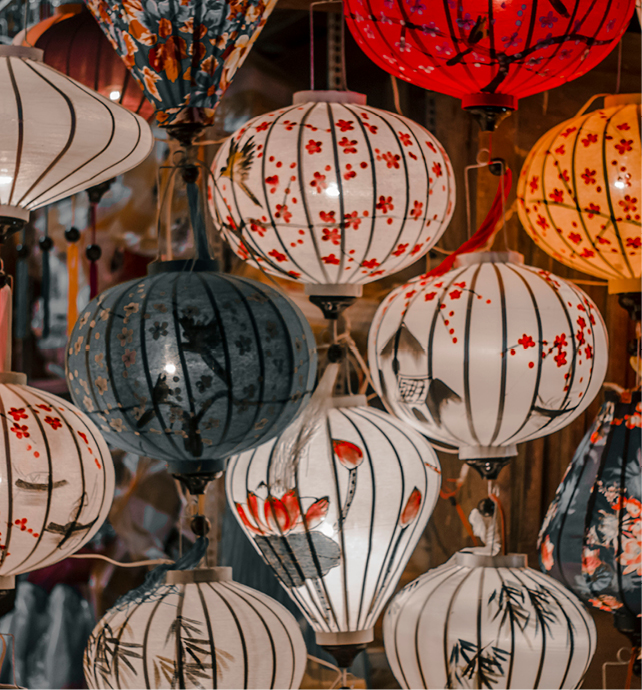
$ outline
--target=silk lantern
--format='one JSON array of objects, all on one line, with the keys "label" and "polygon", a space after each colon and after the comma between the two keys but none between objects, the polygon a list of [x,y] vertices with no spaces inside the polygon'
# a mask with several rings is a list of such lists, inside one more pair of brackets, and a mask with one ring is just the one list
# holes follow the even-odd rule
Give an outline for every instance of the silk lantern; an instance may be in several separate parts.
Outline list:
[{"label": "silk lantern", "polygon": [[224,469],[226,457],[259,444],[281,432],[304,405],[315,380],[316,352],[313,335],[305,318],[291,300],[274,289],[257,282],[216,272],[212,261],[152,262],[147,276],[114,287],[98,295],[82,313],[71,334],[67,356],[67,375],[72,398],[99,425],[109,443],[126,451],[166,460],[171,472],[182,475],[210,475]]},{"label": "silk lantern", "polygon": [[391,412],[429,437],[459,448],[459,457],[488,475],[493,476],[517,451],[517,444],[552,433],[569,424],[587,407],[599,391],[606,372],[608,357],[607,331],[597,307],[581,289],[546,271],[524,265],[520,253],[482,253],[459,254],[451,271],[439,277],[420,276],[392,292],[379,307],[369,332],[369,359],[376,390]]},{"label": "silk lantern", "polygon": [[578,688],[596,649],[596,630],[593,621],[577,598],[551,578],[527,567],[527,556],[520,554],[490,556],[460,551],[444,565],[429,571],[400,591],[392,601],[384,617],[383,632],[386,654],[394,675],[403,688]]},{"label": "silk lantern", "polygon": [[114,491],[114,469],[107,445],[93,423],[79,410],[63,399],[26,385],[26,375],[11,371],[11,290],[7,284],[0,291],[0,324],[7,339],[0,352],[0,422],[3,432],[2,463],[0,467],[0,508],[2,519],[0,530],[0,589],[13,588],[15,576],[49,566],[67,557],[92,538],[107,517]]},{"label": "silk lantern", "polygon": [[570,267],[609,281],[609,292],[639,292],[641,269],[641,191],[640,95],[624,95],[605,97],[605,108],[586,114],[582,113],[547,132],[530,151],[520,175],[518,187],[518,209],[520,218],[528,234],[543,250],[562,263]]},{"label": "silk lantern", "polygon": [[236,254],[273,275],[305,283],[307,295],[358,297],[364,284],[401,270],[425,254],[439,240],[452,216],[455,200],[455,181],[449,158],[438,141],[423,127],[402,116],[366,106],[364,96],[352,92],[308,91],[295,94],[294,105],[252,119],[226,141],[215,156],[209,186],[210,210]]},{"label": "silk lantern", "polygon": [[147,599],[110,609],[99,622],[89,639],[84,656],[85,677],[89,688],[243,688],[247,689],[299,688],[307,661],[305,644],[298,624],[286,608],[266,595],[233,581],[230,568],[168,571],[164,583]]},{"label": "silk lantern", "polygon": [[23,45],[31,45],[43,51],[43,62],[99,93],[103,96],[148,120],[154,112],[154,107],[146,98],[143,91],[112,46],[96,21],[82,3],[70,3],[58,6],[53,17],[48,18],[31,27],[22,40]]},{"label": "silk lantern", "polygon": [[635,648],[640,646],[641,581],[642,571],[642,495],[640,469],[640,454],[642,418],[641,395],[639,391],[625,391],[620,395],[610,391],[596,419],[579,445],[549,508],[540,533],[538,545],[542,570],[554,577],[590,605],[613,613],[616,627],[630,637]]},{"label": "silk lantern", "polygon": [[0,49],[0,115],[3,125],[0,135],[0,224],[15,229],[28,221],[30,211],[55,202],[121,174],[142,162],[152,150],[153,140],[150,128],[143,119],[96,93],[92,90],[42,63],[42,50],[4,44]]},{"label": "silk lantern", "polygon": [[491,130],[495,113],[517,109],[518,99],[556,87],[585,74],[609,54],[626,30],[634,10],[635,0],[607,0],[598,3],[593,0],[548,0],[539,3],[511,0],[490,3],[477,0],[459,0],[455,3],[393,0],[346,0],[344,7],[348,27],[362,50],[380,67],[395,76],[427,89],[462,99],[462,107],[478,111],[487,118]]},{"label": "silk lantern", "polygon": [[349,647],[356,653],[373,639],[373,628],[386,601],[390,597],[424,529],[438,497],[441,480],[439,464],[434,451],[420,435],[391,416],[367,406],[365,396],[332,397],[326,408],[292,432],[231,459],[226,475],[226,493],[241,527],[315,630],[317,643],[332,649],[340,665],[350,665],[336,648]]}]

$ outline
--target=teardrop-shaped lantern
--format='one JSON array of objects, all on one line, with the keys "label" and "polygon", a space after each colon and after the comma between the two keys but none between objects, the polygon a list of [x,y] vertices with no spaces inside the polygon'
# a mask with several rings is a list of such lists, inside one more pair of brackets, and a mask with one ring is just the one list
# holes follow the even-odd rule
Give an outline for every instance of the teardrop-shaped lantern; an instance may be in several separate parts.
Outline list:
[{"label": "teardrop-shaped lantern", "polygon": [[152,150],[153,138],[149,126],[142,118],[43,63],[41,50],[19,46],[0,46],[0,118],[2,125],[0,132],[0,225],[22,224],[28,220],[29,211],[52,203],[121,174],[142,162]]},{"label": "teardrop-shaped lantern", "polygon": [[386,654],[394,675],[403,688],[578,688],[596,649],[596,630],[593,621],[577,598],[553,579],[527,567],[526,555],[487,556],[461,551],[443,565],[429,571],[408,585],[394,597],[385,615],[383,629]]},{"label": "teardrop-shaped lantern", "polygon": [[441,276],[419,277],[392,292],[379,307],[369,332],[369,360],[376,390],[393,413],[429,437],[459,447],[459,456],[485,473],[498,468],[517,452],[516,444],[553,433],[567,425],[587,407],[600,390],[608,364],[608,342],[606,328],[596,306],[581,289],[546,271],[523,265],[523,256],[513,253],[464,253],[456,258],[455,268]]},{"label": "teardrop-shaped lantern", "polygon": [[640,633],[642,558],[642,497],[640,456],[642,417],[641,395],[639,391],[625,391],[620,395],[610,392],[596,419],[579,445],[549,508],[539,536],[540,564],[543,571],[556,578],[588,604],[613,613],[616,627],[630,637],[634,646],[640,647]]},{"label": "teardrop-shaped lantern", "polygon": [[371,641],[376,620],[396,585],[420,537],[436,503],[441,482],[439,463],[433,450],[419,434],[386,413],[367,407],[365,396],[331,398],[330,405],[301,426],[291,442],[281,437],[231,459],[226,475],[226,491],[239,523],[267,564],[271,566],[283,587],[298,605],[316,633],[317,643],[326,646],[358,646]]},{"label": "teardrop-shaped lantern", "polygon": [[85,677],[89,688],[238,688],[242,689],[299,688],[307,661],[305,644],[297,621],[281,604],[262,593],[233,581],[230,567],[192,570],[169,570],[164,583],[144,600],[113,607],[100,620],[89,639],[84,656]]}]

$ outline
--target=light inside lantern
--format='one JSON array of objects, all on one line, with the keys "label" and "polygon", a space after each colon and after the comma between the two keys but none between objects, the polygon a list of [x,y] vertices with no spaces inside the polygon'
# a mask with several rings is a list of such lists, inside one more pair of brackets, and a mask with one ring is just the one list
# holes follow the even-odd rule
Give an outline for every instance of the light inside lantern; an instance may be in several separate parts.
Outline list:
[{"label": "light inside lantern", "polygon": [[167,373],[171,375],[173,375],[176,371],[176,367],[174,364],[168,363],[170,364],[166,364],[164,368]]},{"label": "light inside lantern", "polygon": [[327,188],[326,191],[326,195],[332,197],[339,197],[340,193],[338,187],[336,183],[330,183]]},{"label": "light inside lantern", "polygon": [[5,169],[1,169],[0,172],[0,185],[10,185],[13,181],[13,176]]},{"label": "light inside lantern", "polygon": [[109,94],[109,99],[113,101],[117,101],[120,97],[121,96],[121,92],[117,90],[112,90]]}]

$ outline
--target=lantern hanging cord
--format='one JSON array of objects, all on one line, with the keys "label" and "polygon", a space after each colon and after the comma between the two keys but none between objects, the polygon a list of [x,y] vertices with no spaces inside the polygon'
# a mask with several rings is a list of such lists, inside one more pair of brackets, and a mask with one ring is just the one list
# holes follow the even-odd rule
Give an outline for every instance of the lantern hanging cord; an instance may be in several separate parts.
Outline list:
[{"label": "lantern hanging cord", "polygon": [[622,60],[623,41],[622,37],[618,43],[618,50],[617,65],[616,76],[615,95],[620,93],[621,82]]},{"label": "lantern hanging cord", "polygon": [[68,557],[76,559],[101,560],[107,562],[118,567],[133,568],[154,565],[174,564],[175,561],[168,559],[154,559],[130,562],[125,562],[117,561],[101,554],[73,554]]},{"label": "lantern hanging cord", "polygon": [[[343,4],[343,0],[316,0],[309,5],[309,26],[310,48],[310,90],[315,91],[315,81],[314,58],[315,53],[314,40],[314,9],[317,5],[336,4]],[[345,52],[345,22],[342,15],[341,50],[342,62],[342,89],[346,90]]]},{"label": "lantern hanging cord", "polygon": [[397,80],[394,75],[390,74],[390,78],[392,87],[393,94],[394,106],[396,111],[400,116],[404,116],[401,107],[400,102],[400,98]]}]

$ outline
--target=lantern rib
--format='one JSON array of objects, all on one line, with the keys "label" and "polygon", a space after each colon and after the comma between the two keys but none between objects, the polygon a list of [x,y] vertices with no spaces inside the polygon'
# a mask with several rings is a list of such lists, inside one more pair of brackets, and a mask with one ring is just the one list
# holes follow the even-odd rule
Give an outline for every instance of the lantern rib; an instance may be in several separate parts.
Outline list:
[{"label": "lantern rib", "polygon": [[332,133],[331,137],[334,163],[334,170],[338,192],[339,210],[339,228],[341,232],[340,247],[340,262],[337,271],[337,278],[335,282],[339,283],[344,282],[342,279],[346,254],[345,237],[346,233],[343,185],[341,178],[341,170],[339,160],[337,138],[335,135],[335,127],[331,104],[326,102],[325,105],[330,129]]},{"label": "lantern rib", "polygon": [[8,73],[10,78],[15,97],[18,125],[18,138],[16,146],[16,161],[11,188],[7,203],[7,205],[13,205],[12,202],[18,176],[19,176],[22,159],[22,155],[24,143],[24,117],[22,99],[17,84],[12,64],[11,57],[6,60]]},{"label": "lantern rib", "polygon": [[[506,683],[506,688],[511,688],[511,683],[514,669],[515,639],[515,623],[514,616],[509,612],[508,618],[510,623],[511,644],[509,665],[508,667]],[[498,567],[495,571],[501,583],[502,589],[507,584],[502,574],[502,568]],[[499,638],[504,620],[501,620],[497,637]]]},{"label": "lantern rib", "polygon": [[[163,603],[163,598],[159,598],[156,602],[147,620],[143,637],[142,656],[142,663],[146,689],[152,686],[149,676],[147,654],[148,648],[149,634],[152,626],[152,622],[161,603]],[[122,627],[120,631],[118,644],[120,643],[120,639],[127,626],[127,621]],[[132,615],[136,609],[132,609]],[[215,683],[213,688],[216,688]]]},{"label": "lantern rib", "polygon": [[0,567],[3,566],[10,548],[11,535],[13,530],[14,517],[13,510],[13,493],[11,489],[13,486],[13,477],[11,451],[7,416],[2,396],[0,396],[0,417],[2,421],[3,434],[4,438],[5,458],[6,465],[5,465],[7,492],[7,501],[8,505],[7,510],[8,514],[7,521],[7,532],[4,546],[1,550],[0,559]]},{"label": "lantern rib", "polygon": [[502,425],[506,394],[507,370],[508,359],[507,324],[506,293],[504,284],[501,273],[497,264],[492,264],[493,268],[495,272],[500,296],[502,327],[502,340],[501,351],[504,355],[501,359],[500,392],[496,423],[494,431],[490,441],[488,445],[493,446],[499,434]]},{"label": "lantern rib", "polygon": [[484,264],[479,264],[475,269],[471,281],[468,299],[464,332],[463,380],[464,389],[464,393],[463,397],[465,402],[466,416],[469,430],[473,438],[478,445],[481,445],[476,431],[473,416],[472,403],[470,393],[470,358],[471,336],[472,317],[474,293],[478,277]]},{"label": "lantern rib", "polygon": [[133,616],[137,608],[132,608],[130,612],[127,615],[124,622],[119,631],[114,650],[113,658],[115,675],[116,685],[117,688],[122,688],[126,686],[120,681],[119,656],[117,652],[121,645],[121,640],[128,626],[129,621]]},{"label": "lantern rib", "polygon": [[196,582],[195,584],[201,605],[203,618],[205,620],[208,636],[208,642],[210,650],[210,655],[212,664],[211,668],[212,674],[211,678],[212,684],[212,689],[215,690],[218,688],[218,665],[213,630],[204,596],[202,590],[201,583]]},{"label": "lantern rib", "polygon": [[448,638],[450,619],[454,602],[462,587],[467,580],[475,571],[474,569],[470,569],[459,582],[450,596],[444,623],[443,638],[443,642],[444,662],[446,674],[446,688],[450,689],[454,687],[450,665],[450,657],[448,647]]},{"label": "lantern rib", "polygon": [[[446,61],[446,65],[456,60],[463,66],[467,75],[469,83],[475,88],[475,79],[467,63],[464,59],[465,55],[470,51],[470,48],[465,48],[463,52],[459,50],[459,45],[455,46],[454,41],[458,44],[463,41],[465,46],[466,44],[461,37],[457,38],[451,15],[449,0],[442,0],[444,13],[447,24],[450,37],[457,52],[453,57]],[[491,59],[495,51],[494,46],[494,21],[492,15],[492,0],[489,0],[489,10],[488,29],[491,55]],[[404,3],[398,3],[401,9]],[[486,90],[482,87],[481,91]]]},{"label": "lantern rib", "polygon": [[482,652],[483,648],[482,631],[482,611],[483,603],[484,581],[487,568],[479,568],[479,578],[477,600],[476,632],[477,640],[477,683],[481,688],[484,684],[482,673]]},{"label": "lantern rib", "polygon": [[[175,662],[174,679],[179,688],[186,688],[185,672],[183,654],[183,647],[181,633],[183,618],[183,613],[186,591],[186,586],[184,583],[180,588],[178,595],[178,600],[174,622],[176,624],[174,629],[175,641]],[[247,687],[247,678],[244,686]]]}]

